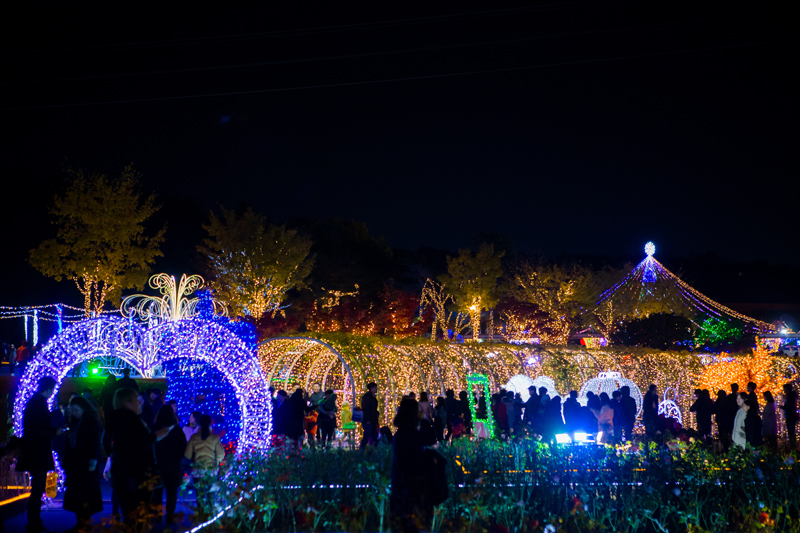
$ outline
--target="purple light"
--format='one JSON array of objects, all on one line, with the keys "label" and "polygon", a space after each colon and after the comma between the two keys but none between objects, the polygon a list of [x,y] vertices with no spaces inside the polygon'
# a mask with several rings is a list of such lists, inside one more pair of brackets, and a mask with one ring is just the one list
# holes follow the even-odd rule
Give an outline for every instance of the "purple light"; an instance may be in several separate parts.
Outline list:
[{"label": "purple light", "polygon": [[145,373],[166,361],[183,358],[209,364],[225,376],[233,388],[242,411],[242,428],[239,449],[268,446],[272,422],[268,387],[254,350],[229,330],[218,324],[192,318],[163,323],[147,331],[120,318],[105,317],[98,319],[88,319],[67,328],[48,342],[37,357],[30,362],[21,378],[14,408],[14,427],[17,434],[22,435],[22,417],[25,407],[35,391],[37,382],[41,377],[50,376],[56,379],[56,392],[50,399],[50,408],[56,400],[58,389],[70,370],[77,365],[102,355],[114,354],[140,372]]}]

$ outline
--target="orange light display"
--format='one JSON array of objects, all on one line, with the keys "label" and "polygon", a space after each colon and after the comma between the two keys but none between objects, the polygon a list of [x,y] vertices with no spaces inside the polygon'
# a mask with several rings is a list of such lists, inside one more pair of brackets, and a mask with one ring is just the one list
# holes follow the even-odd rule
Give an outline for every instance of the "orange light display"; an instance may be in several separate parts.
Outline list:
[{"label": "orange light display", "polygon": [[754,382],[757,386],[757,394],[768,390],[776,397],[782,394],[783,385],[792,381],[792,377],[787,377],[788,365],[782,358],[773,357],[758,339],[757,340],[752,356],[736,358],[731,361],[723,361],[707,365],[697,377],[696,382],[697,387],[708,389],[713,395],[720,389],[729,391],[731,383],[737,383],[743,392],[748,382]]}]

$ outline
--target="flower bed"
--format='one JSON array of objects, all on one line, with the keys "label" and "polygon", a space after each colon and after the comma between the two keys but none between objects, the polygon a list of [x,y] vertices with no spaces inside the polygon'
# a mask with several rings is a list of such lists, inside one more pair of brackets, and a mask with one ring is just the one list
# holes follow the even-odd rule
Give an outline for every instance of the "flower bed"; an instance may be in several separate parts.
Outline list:
[{"label": "flower bed", "polygon": [[[628,532],[705,531],[800,531],[800,469],[793,458],[749,451],[718,456],[695,445],[650,446],[645,448],[551,447],[529,439],[510,443],[462,441],[439,450],[449,459],[450,498],[435,510],[432,531],[624,531]],[[216,518],[224,527],[244,531],[389,531],[391,449],[386,447],[362,452],[345,450],[255,453],[234,459],[217,474],[200,482],[207,490],[199,515],[205,521]]]}]

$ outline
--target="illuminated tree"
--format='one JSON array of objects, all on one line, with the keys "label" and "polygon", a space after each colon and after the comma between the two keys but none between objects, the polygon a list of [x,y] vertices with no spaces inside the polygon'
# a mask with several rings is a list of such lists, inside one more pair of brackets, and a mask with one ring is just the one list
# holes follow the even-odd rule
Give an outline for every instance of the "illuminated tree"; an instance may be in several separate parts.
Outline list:
[{"label": "illuminated tree", "polygon": [[498,279],[503,275],[501,262],[504,252],[495,252],[492,244],[482,244],[474,257],[469,249],[462,249],[456,258],[447,257],[448,273],[439,277],[440,282],[447,287],[459,309],[469,314],[474,340],[477,340],[480,330],[480,314],[483,309],[494,307],[499,300]]},{"label": "illuminated tree", "polygon": [[285,226],[267,225],[263,217],[249,208],[241,215],[223,208],[221,218],[211,212],[209,224],[203,226],[211,238],[197,249],[208,257],[210,270],[215,279],[210,285],[215,291],[216,297],[230,306],[232,314],[250,315],[257,319],[268,313],[274,315],[279,310],[289,290],[303,287],[313,267],[314,259],[310,252],[312,244],[310,239]]},{"label": "illuminated tree", "polygon": [[722,361],[708,365],[696,376],[696,386],[714,392],[721,389],[727,391],[731,383],[737,383],[743,391],[748,382],[754,382],[757,386],[757,392],[771,391],[774,396],[782,394],[783,385],[792,381],[792,377],[786,377],[785,372],[787,365],[783,359],[773,356],[757,341],[752,355],[748,357],[738,357],[730,361]]},{"label": "illuminated tree", "polygon": [[448,318],[448,312],[446,308],[448,302],[452,300],[452,296],[444,292],[444,286],[435,282],[428,278],[422,290],[420,301],[420,306],[421,310],[432,309],[433,315],[433,319],[431,333],[431,339],[436,341],[437,335],[437,328],[444,332],[447,330]]},{"label": "illuminated tree", "polygon": [[695,345],[699,346],[721,344],[731,344],[742,336],[742,328],[735,325],[728,320],[722,320],[717,318],[709,317],[704,320],[699,326],[695,332]]},{"label": "illuminated tree", "polygon": [[588,306],[596,290],[590,269],[576,264],[566,266],[537,264],[522,262],[516,266],[512,285],[511,294],[519,301],[535,304],[549,316],[539,327],[539,334],[542,341],[548,344],[566,344],[573,323],[578,317],[582,309]]},{"label": "illuminated tree", "polygon": [[130,166],[126,166],[119,177],[110,178],[100,173],[87,173],[82,170],[68,170],[70,181],[64,194],[56,196],[50,212],[58,229],[56,238],[47,240],[30,252],[29,262],[43,274],[59,281],[63,279],[73,280],[83,295],[86,314],[98,313],[106,301],[117,304],[123,289],[136,288],[143,289],[155,258],[162,255],[159,248],[164,239],[165,227],[149,238],[145,233],[145,224],[159,208],[153,195],[144,198],[139,187],[139,174]]}]

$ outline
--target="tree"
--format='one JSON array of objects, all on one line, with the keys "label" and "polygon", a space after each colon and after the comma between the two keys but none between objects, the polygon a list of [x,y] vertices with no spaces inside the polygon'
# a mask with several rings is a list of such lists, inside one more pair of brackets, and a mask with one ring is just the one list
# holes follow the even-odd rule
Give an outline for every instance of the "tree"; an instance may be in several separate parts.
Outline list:
[{"label": "tree", "polygon": [[43,274],[59,281],[66,278],[74,281],[84,297],[84,304],[87,316],[100,311],[106,301],[117,303],[123,290],[133,288],[143,289],[155,258],[163,255],[159,247],[164,239],[165,227],[149,238],[145,233],[145,223],[159,209],[154,194],[144,198],[139,188],[139,174],[127,165],[118,178],[109,178],[103,173],[87,173],[82,170],[68,170],[69,181],[65,194],[56,196],[50,212],[58,229],[56,238],[46,240],[37,248],[30,251],[30,263]]},{"label": "tree", "polygon": [[687,317],[671,313],[652,313],[646,317],[630,320],[623,325],[615,334],[615,341],[625,345],[650,347],[652,348],[673,350],[688,349],[688,345],[693,336],[693,324]]},{"label": "tree", "polygon": [[576,263],[567,266],[539,264],[524,261],[516,265],[510,292],[517,301],[535,304],[548,315],[548,319],[542,322],[538,332],[542,341],[548,344],[566,344],[573,324],[580,319],[581,311],[593,305],[593,296],[597,291],[591,270]]},{"label": "tree", "polygon": [[713,392],[721,389],[726,391],[731,383],[738,383],[742,388],[751,381],[756,384],[758,392],[770,391],[776,396],[782,394],[783,385],[792,381],[793,368],[787,362],[785,358],[775,357],[757,340],[751,356],[728,358],[726,352],[722,353],[718,361],[704,366],[702,371],[696,377],[696,386],[707,389]]},{"label": "tree", "polygon": [[470,250],[466,249],[459,250],[459,256],[454,258],[447,257],[448,273],[439,277],[440,282],[445,286],[454,299],[457,306],[463,311],[469,313],[473,332],[473,339],[477,340],[480,333],[480,315],[482,310],[494,307],[500,299],[498,280],[503,275],[501,260],[505,252],[495,253],[493,244],[482,244],[474,256]]},{"label": "tree", "polygon": [[723,320],[715,317],[708,317],[699,324],[695,332],[695,337],[694,342],[697,347],[704,346],[710,346],[733,345],[738,339],[742,337],[744,328],[742,321]]},{"label": "tree", "polygon": [[288,229],[284,226],[266,224],[264,217],[249,208],[241,215],[223,208],[221,218],[211,211],[209,224],[203,226],[211,238],[205,240],[198,250],[208,257],[210,270],[214,279],[210,284],[214,289],[218,298],[229,306],[232,313],[242,316],[251,315],[257,320],[269,312],[273,316],[279,311],[288,291],[304,287],[306,279],[312,271],[314,259],[310,252],[312,244],[311,240],[294,229]]}]

